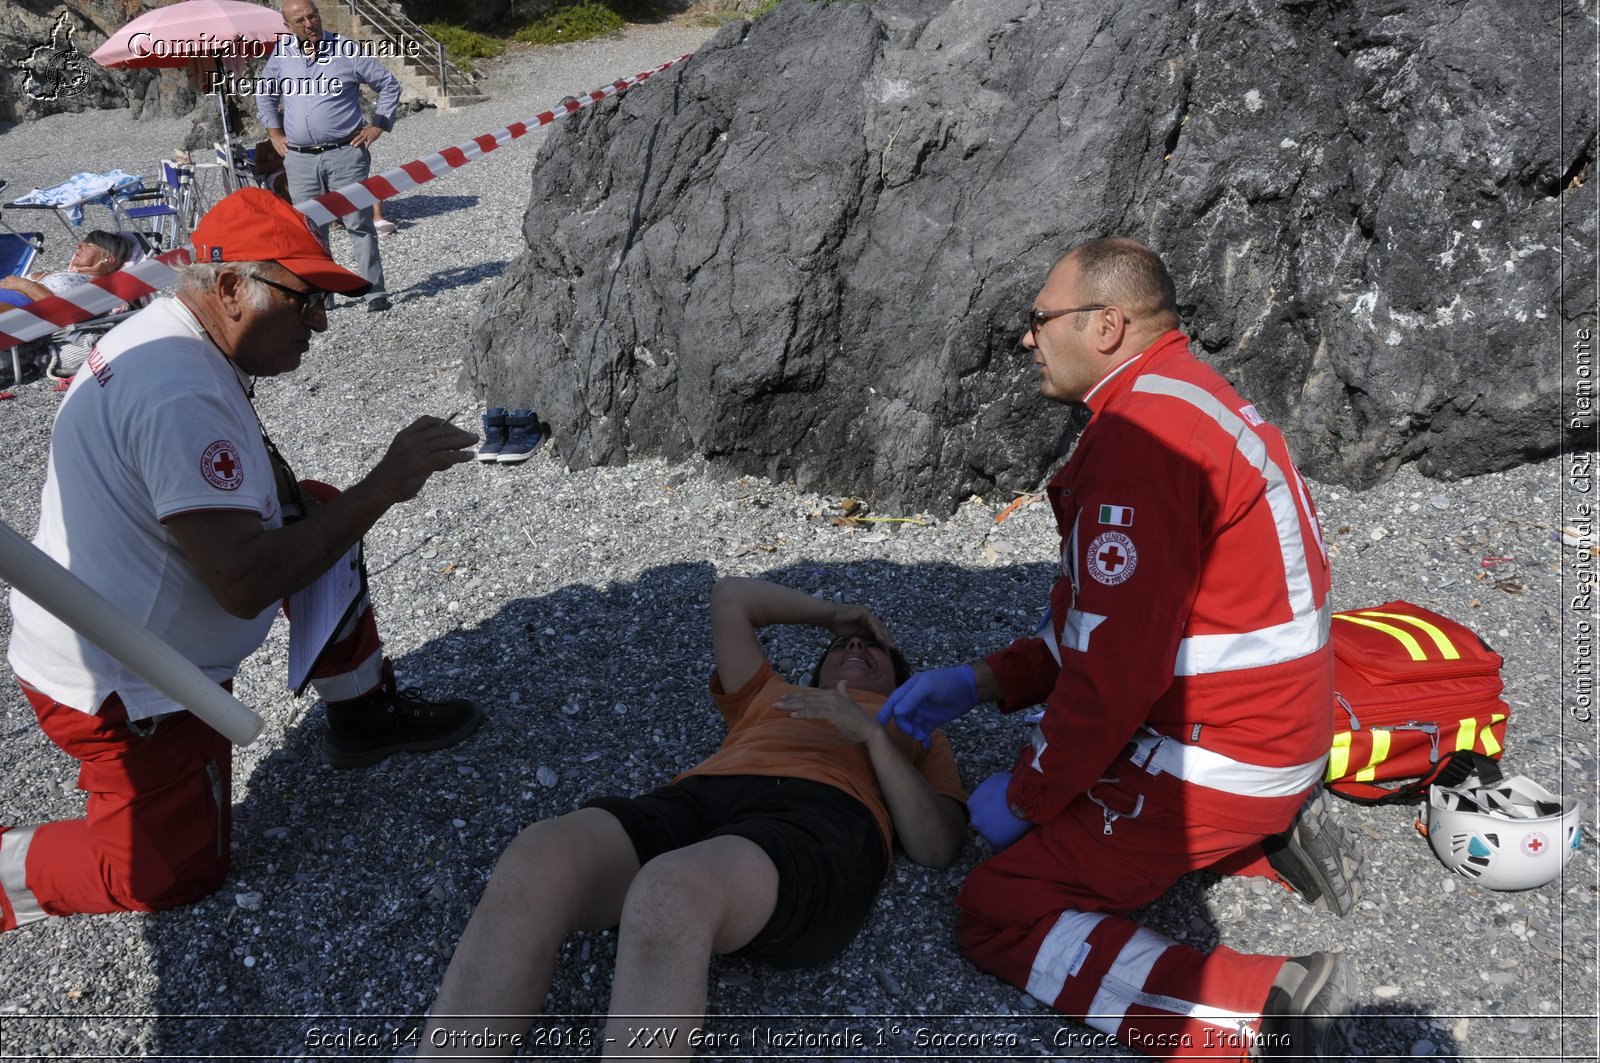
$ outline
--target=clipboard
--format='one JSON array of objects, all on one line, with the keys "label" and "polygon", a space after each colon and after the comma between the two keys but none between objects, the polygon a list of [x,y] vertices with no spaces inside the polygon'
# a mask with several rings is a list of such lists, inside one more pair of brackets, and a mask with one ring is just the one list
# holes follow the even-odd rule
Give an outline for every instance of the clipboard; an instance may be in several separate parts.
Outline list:
[{"label": "clipboard", "polygon": [[358,542],[312,584],[289,596],[287,610],[290,623],[288,686],[295,696],[303,694],[310,681],[311,675],[345,626],[364,604],[368,587],[362,542]]}]

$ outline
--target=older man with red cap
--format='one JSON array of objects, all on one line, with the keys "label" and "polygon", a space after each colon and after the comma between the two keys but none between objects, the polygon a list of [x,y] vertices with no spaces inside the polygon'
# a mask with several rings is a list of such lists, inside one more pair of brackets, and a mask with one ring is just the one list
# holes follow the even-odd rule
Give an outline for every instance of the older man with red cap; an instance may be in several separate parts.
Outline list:
[{"label": "older man with red cap", "polygon": [[[353,548],[389,507],[415,497],[431,474],[471,459],[476,436],[430,416],[402,428],[370,473],[343,492],[312,481],[297,481],[261,426],[251,403],[253,378],[292,372],[326,322],[330,293],[360,295],[369,282],[337,265],[304,217],[263,189],[245,189],[222,200],[193,231],[196,256],[174,297],[159,300],[104,336],[74,380],[54,425],[36,545],[161,637],[218,682],[228,684],[243,658],[263,643],[281,600],[315,581]],[[219,888],[229,867],[231,748],[227,740],[33,602],[13,592],[10,662],[47,736],[81,764],[79,786],[89,792],[86,818],[0,829],[0,931],[58,914],[163,909],[200,899]],[[333,768],[364,767],[398,751],[440,749],[467,738],[482,721],[478,707],[466,700],[433,701],[397,687],[364,594],[310,673],[328,709],[324,756]]]}]

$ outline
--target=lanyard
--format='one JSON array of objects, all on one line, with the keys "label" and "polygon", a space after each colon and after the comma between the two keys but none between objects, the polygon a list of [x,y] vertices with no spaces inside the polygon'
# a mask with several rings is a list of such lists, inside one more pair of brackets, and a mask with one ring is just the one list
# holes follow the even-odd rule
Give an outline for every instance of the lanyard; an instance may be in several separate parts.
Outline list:
[{"label": "lanyard", "polygon": [[253,382],[247,387],[239,381],[247,401],[257,421],[258,428],[272,468],[276,492],[280,506],[286,520],[297,520],[307,515],[307,509],[304,497],[299,486],[299,482],[291,467],[269,435],[253,404]]}]

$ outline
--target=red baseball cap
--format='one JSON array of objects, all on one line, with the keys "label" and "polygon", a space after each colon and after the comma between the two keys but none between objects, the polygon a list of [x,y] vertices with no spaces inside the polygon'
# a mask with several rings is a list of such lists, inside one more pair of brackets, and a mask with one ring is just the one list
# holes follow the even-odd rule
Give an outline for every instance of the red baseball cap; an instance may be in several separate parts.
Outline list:
[{"label": "red baseball cap", "polygon": [[307,217],[264,188],[243,188],[225,197],[203,216],[191,236],[197,263],[273,261],[318,289],[349,295],[365,295],[372,283],[337,264]]}]

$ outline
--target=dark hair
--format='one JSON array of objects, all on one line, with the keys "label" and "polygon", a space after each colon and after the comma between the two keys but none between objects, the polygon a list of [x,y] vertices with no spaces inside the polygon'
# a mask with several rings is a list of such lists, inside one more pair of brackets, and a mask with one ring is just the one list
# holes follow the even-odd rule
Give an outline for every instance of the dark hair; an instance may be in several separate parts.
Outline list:
[{"label": "dark hair", "polygon": [[100,230],[92,230],[84,238],[84,242],[91,244],[111,256],[119,268],[125,265],[134,252],[134,245],[131,239],[119,233]]},{"label": "dark hair", "polygon": [[1074,248],[1062,257],[1072,259],[1077,267],[1079,293],[1086,302],[1126,307],[1129,318],[1136,320],[1142,317],[1167,318],[1171,328],[1178,325],[1175,285],[1162,260],[1152,251],[1132,239],[1108,237],[1089,241]]},{"label": "dark hair", "polygon": [[[898,648],[890,647],[887,651],[894,669],[894,677],[897,686],[906,682],[913,673],[912,667]],[[820,673],[832,646],[832,641],[825,647],[814,668],[808,684],[813,687],[821,687]]]}]

